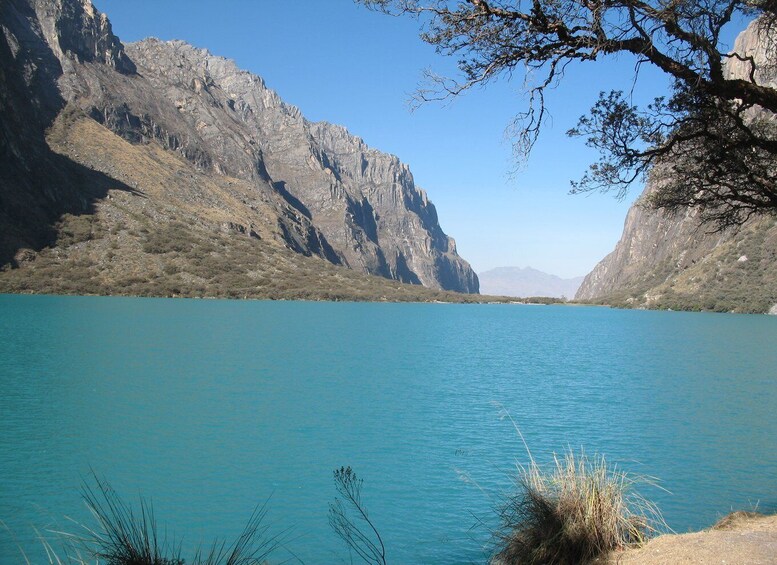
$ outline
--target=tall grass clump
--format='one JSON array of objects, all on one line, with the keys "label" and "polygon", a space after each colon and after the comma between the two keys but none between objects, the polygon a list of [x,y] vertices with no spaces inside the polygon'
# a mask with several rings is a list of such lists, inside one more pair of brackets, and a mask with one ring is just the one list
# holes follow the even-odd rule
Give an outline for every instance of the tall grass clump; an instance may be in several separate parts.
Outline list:
[{"label": "tall grass clump", "polygon": [[590,459],[582,450],[578,456],[570,449],[562,457],[554,456],[554,463],[546,469],[541,468],[532,457],[529,466],[519,468],[518,493],[508,498],[500,510],[501,528],[497,533],[497,550],[492,560],[493,565],[523,564],[566,565],[586,563],[609,551],[642,544],[666,526],[658,509],[635,491],[636,483],[652,483],[649,479],[630,475],[608,464],[603,456],[597,455]]},{"label": "tall grass clump", "polygon": [[253,512],[240,535],[231,543],[218,540],[206,548],[200,547],[189,561],[182,558],[180,543],[168,540],[166,531],[161,534],[151,504],[142,498],[138,511],[121,499],[108,483],[95,476],[95,487],[85,484],[82,490],[83,499],[96,521],[95,528],[80,523],[82,531],[76,534],[64,532],[51,532],[59,535],[63,543],[63,552],[56,553],[48,542],[43,543],[50,563],[60,565],[90,565],[92,561],[96,565],[259,565],[264,564],[270,553],[279,547],[280,543],[276,537],[267,535],[269,529],[263,522],[266,515],[266,505],[260,505]]}]

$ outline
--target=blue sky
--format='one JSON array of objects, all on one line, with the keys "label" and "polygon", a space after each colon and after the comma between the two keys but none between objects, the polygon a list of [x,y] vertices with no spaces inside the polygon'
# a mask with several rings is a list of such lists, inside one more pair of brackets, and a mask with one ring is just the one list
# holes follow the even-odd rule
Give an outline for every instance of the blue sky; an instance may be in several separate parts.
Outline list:
[{"label": "blue sky", "polygon": [[349,0],[298,0],[290,1],[250,0],[95,0],[95,5],[110,16],[115,33],[126,43],[151,36],[163,39],[181,39],[237,62],[239,66],[261,76],[287,102],[298,106],[307,119],[342,124],[372,147],[394,154],[411,167],[417,185],[426,190],[436,206],[443,230],[456,239],[459,252],[479,272],[498,266],[530,266],[565,277],[584,275],[613,248],[619,237],[628,207],[642,189],[636,186],[623,202],[608,194],[568,195],[569,181],[579,179],[597,155],[579,139],[566,138],[565,133],[588,110],[602,90],[618,89],[633,91],[635,101],[645,101],[664,93],[669,82],[658,72],[643,68],[635,86],[633,79],[633,60],[625,57],[570,68],[565,80],[547,99],[551,117],[527,165],[516,175],[506,128],[513,117],[525,107],[521,76],[497,82],[446,103],[428,103],[412,112],[408,102],[427,68],[440,74],[456,76],[455,61],[438,55],[418,38],[419,22],[410,18],[397,18],[375,13]]}]

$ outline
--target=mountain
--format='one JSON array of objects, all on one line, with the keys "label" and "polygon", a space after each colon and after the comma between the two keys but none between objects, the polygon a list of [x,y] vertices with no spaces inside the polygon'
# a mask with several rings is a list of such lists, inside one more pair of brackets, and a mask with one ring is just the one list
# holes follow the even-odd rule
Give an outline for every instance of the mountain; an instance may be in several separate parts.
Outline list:
[{"label": "mountain", "polygon": [[409,168],[395,157],[371,148],[340,125],[308,122],[296,108],[285,103],[259,77],[238,69],[234,63],[182,42],[151,39],[124,46],[112,32],[109,20],[87,0],[4,0],[0,7],[0,205],[0,290],[46,290],[44,277],[62,282],[48,290],[109,294],[133,288],[146,294],[219,295],[229,284],[215,279],[233,276],[244,295],[265,296],[296,277],[302,260],[311,272],[338,273],[328,286],[312,283],[311,292],[326,287],[336,291],[337,279],[355,280],[336,266],[369,276],[370,284],[396,289],[396,282],[466,293],[478,293],[478,277],[456,251],[455,242],[441,230],[434,205],[415,184]]},{"label": "mountain", "polygon": [[[585,278],[575,299],[619,306],[765,313],[777,305],[777,219],[773,217],[753,218],[740,228],[715,233],[711,226],[700,225],[698,210],[689,209],[680,214],[671,215],[645,207],[642,202],[657,188],[654,180],[650,178],[642,195],[627,213],[623,233],[613,252],[604,258]],[[753,23],[739,35],[733,50],[744,57],[753,56],[758,67],[765,70],[756,77],[760,84],[776,87],[773,62],[768,59],[766,45],[770,40]],[[749,68],[746,62],[730,59],[726,71],[730,77],[745,77]]]},{"label": "mountain", "polygon": [[530,297],[541,297],[570,298],[574,297],[584,277],[578,277],[566,279],[528,267],[524,268],[516,267],[499,267],[478,274],[481,292],[489,295],[519,297],[523,298]]}]

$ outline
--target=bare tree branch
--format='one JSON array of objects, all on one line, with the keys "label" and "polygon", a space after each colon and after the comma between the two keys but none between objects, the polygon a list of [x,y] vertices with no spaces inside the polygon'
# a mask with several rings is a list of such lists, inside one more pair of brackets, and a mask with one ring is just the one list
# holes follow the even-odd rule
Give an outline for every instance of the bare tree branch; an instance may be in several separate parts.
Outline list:
[{"label": "bare tree branch", "polygon": [[[599,150],[601,157],[571,191],[612,190],[621,198],[633,183],[645,178],[656,165],[673,175],[650,200],[656,207],[670,209],[693,205],[703,210],[702,219],[722,226],[738,225],[754,214],[777,214],[773,174],[777,159],[777,132],[771,124],[777,123],[777,91],[763,76],[777,74],[777,0],[471,0],[456,2],[441,0],[356,0],[371,8],[395,15],[410,15],[420,19],[423,40],[435,46],[439,54],[458,57],[459,78],[434,77],[430,88],[419,91],[419,102],[455,97],[474,87],[522,70],[527,77],[528,107],[516,116],[513,126],[515,155],[521,160],[527,157],[540,134],[546,114],[545,91],[562,81],[567,64],[598,60],[616,54],[630,54],[637,59],[636,69],[648,62],[675,79],[671,92],[644,108],[632,107],[619,92],[604,94],[568,135],[584,137],[588,145]],[[727,52],[720,40],[722,29],[737,16],[756,17],[768,57],[766,64],[747,54]],[[748,62],[745,73],[726,73],[726,61]]]}]

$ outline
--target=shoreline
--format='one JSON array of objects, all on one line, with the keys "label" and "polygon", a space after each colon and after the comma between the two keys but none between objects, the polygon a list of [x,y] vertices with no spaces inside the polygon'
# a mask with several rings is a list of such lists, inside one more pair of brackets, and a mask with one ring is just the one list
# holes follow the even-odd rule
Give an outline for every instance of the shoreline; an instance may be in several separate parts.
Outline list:
[{"label": "shoreline", "polygon": [[646,565],[705,564],[718,563],[742,565],[765,565],[777,563],[777,514],[767,515],[753,512],[737,511],[726,516],[709,528],[694,532],[665,534],[652,539],[640,547],[612,552],[595,560],[593,565]]}]

